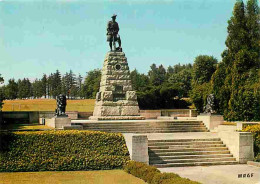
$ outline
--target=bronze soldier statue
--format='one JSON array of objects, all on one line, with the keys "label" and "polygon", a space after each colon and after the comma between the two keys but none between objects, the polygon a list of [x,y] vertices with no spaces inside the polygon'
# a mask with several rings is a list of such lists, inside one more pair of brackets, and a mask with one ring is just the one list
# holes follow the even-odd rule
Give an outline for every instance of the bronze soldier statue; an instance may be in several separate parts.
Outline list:
[{"label": "bronze soldier statue", "polygon": [[[109,43],[110,49],[112,52],[112,43],[114,48],[113,52],[114,51],[118,51],[122,52],[121,43],[120,35],[118,34],[119,30],[119,26],[117,22],[115,20],[117,15],[114,14],[111,18],[112,18],[112,21],[109,21],[107,25],[107,40]],[[118,43],[119,47],[116,47],[116,40]]]},{"label": "bronze soldier statue", "polygon": [[205,107],[204,108],[204,113],[207,113],[212,114],[216,113],[215,108],[215,98],[213,94],[209,94],[207,97],[207,103]]},{"label": "bronze soldier statue", "polygon": [[61,94],[58,96],[57,97],[57,103],[56,116],[68,116],[65,114],[66,108],[66,104],[67,106],[66,101],[66,96]]}]

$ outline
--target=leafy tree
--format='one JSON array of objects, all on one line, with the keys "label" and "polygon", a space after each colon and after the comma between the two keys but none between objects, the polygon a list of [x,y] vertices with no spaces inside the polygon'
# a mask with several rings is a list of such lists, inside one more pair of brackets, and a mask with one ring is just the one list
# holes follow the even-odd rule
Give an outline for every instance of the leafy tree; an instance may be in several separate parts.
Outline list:
[{"label": "leafy tree", "polygon": [[179,89],[178,92],[180,98],[183,97],[188,97],[188,95],[191,89],[192,69],[184,69],[182,70],[181,70],[177,73],[172,74],[168,79],[169,83],[175,86]]},{"label": "leafy tree", "polygon": [[197,57],[196,57],[193,65],[192,80],[192,89],[190,95],[191,98],[195,106],[199,112],[203,112],[203,108],[206,104],[206,100],[207,96],[211,93],[212,89],[210,81],[212,76],[216,69],[217,63],[217,58],[216,60],[213,56],[201,55]]},{"label": "leafy tree", "polygon": [[130,74],[132,85],[133,89],[137,91],[141,91],[142,90],[149,85],[149,78],[144,74],[140,74],[135,68]]},{"label": "leafy tree", "polygon": [[212,56],[202,55],[196,57],[193,66],[193,83],[197,84],[195,85],[200,85],[206,82],[209,82],[213,73],[215,72],[217,63],[217,59]]},{"label": "leafy tree", "polygon": [[84,82],[84,94],[85,98],[95,98],[96,94],[99,90],[100,83],[101,77],[101,70],[97,69],[93,70],[92,70],[88,72],[87,71],[87,75]]}]

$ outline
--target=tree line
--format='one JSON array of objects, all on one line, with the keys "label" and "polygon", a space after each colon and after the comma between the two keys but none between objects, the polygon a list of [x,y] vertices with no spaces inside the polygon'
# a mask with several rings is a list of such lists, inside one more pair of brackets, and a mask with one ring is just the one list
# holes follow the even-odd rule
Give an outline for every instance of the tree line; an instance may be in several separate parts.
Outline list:
[{"label": "tree line", "polygon": [[[141,109],[181,108],[188,108],[192,103],[200,113],[206,104],[206,99],[209,94],[214,94],[216,102],[216,111],[224,115],[225,119],[232,120],[260,120],[260,21],[259,8],[256,0],[248,0],[246,6],[242,0],[238,0],[235,4],[232,16],[228,22],[226,43],[226,48],[222,54],[222,61],[218,62],[213,56],[204,55],[200,55],[195,58],[193,64],[177,64],[166,68],[162,65],[152,64],[147,74],[139,73],[135,68],[130,74],[133,87],[137,92],[138,102]],[[27,79],[18,80],[10,79],[7,85],[0,88],[0,99],[33,98],[54,98],[61,93],[66,94],[68,98],[95,98],[96,92],[98,93],[101,76],[101,70],[97,69],[88,72],[85,78],[80,75],[77,76],[71,71],[62,76],[58,70],[54,73],[47,76],[45,73],[42,78],[31,82]]]}]

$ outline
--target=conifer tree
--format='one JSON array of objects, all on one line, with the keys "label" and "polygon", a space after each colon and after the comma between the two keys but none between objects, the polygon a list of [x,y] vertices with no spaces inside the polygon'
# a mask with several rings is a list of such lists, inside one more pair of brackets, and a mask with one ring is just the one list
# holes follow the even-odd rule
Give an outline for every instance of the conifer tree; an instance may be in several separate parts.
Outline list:
[{"label": "conifer tree", "polygon": [[222,61],[218,66],[216,71],[212,78],[213,86],[213,90],[219,103],[218,111],[225,114],[224,115],[227,119],[234,120],[249,120],[258,119],[259,114],[258,109],[259,105],[259,97],[257,95],[255,85],[259,80],[259,74],[258,74],[260,54],[259,49],[259,9],[256,1],[252,0],[249,0],[245,9],[244,2],[240,0],[235,3],[233,15],[228,22],[228,34],[226,42],[227,49],[222,53]]},{"label": "conifer tree", "polygon": [[46,99],[48,93],[47,88],[48,90],[48,79],[46,74],[43,74],[41,81],[41,91],[42,97],[43,95]]},{"label": "conifer tree", "polygon": [[5,91],[5,97],[8,99],[16,99],[17,97],[18,86],[14,79],[9,79],[8,84],[6,87],[4,93]]}]

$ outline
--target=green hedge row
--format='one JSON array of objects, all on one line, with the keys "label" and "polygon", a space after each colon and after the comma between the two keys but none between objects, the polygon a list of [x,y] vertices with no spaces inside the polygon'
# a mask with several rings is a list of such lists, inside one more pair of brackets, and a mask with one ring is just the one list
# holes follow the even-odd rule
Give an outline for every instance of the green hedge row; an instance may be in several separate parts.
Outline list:
[{"label": "green hedge row", "polygon": [[125,163],[129,160],[129,155],[124,138],[121,134],[87,131],[42,131],[38,132],[26,132],[4,133],[0,133],[0,172],[27,171],[57,171],[80,170],[92,170],[122,168]]},{"label": "green hedge row", "polygon": [[255,161],[260,162],[260,125],[258,124],[259,125],[248,126],[244,129],[242,130],[246,132],[251,132],[253,133],[254,141],[254,147]]},{"label": "green hedge row", "polygon": [[124,169],[126,172],[131,174],[143,180],[149,184],[201,184],[198,182],[192,181],[186,178],[182,178],[178,175],[173,173],[161,173],[156,167],[147,165],[147,164],[142,163],[134,161],[129,161],[124,167]]}]

